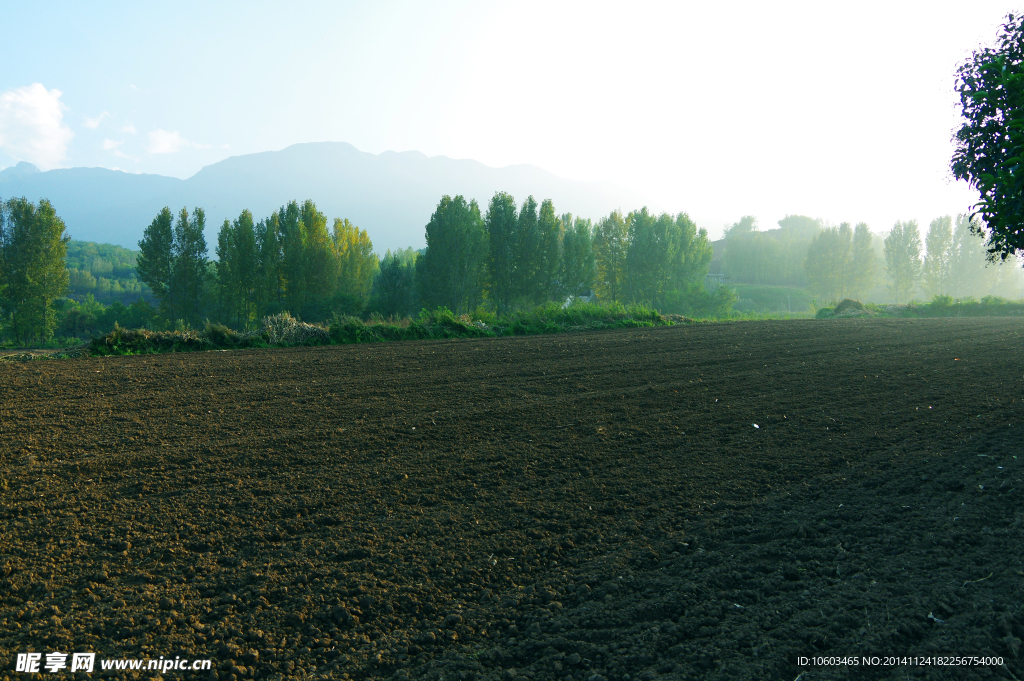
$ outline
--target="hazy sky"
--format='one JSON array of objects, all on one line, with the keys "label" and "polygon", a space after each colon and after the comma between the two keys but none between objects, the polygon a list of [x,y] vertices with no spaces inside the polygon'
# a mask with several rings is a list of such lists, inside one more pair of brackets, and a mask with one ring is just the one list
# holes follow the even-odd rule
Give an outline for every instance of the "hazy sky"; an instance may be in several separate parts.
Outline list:
[{"label": "hazy sky", "polygon": [[606,179],[639,192],[658,210],[687,211],[714,232],[745,214],[754,214],[765,229],[790,212],[869,225],[885,232],[896,219],[916,219],[925,224],[938,214],[963,212],[975,197],[949,175],[950,139],[958,117],[953,70],[979,43],[990,43],[1011,5],[994,2],[795,3],[791,2],[535,3],[519,2],[342,2],[3,3],[5,32],[0,54],[0,168],[24,159],[42,167],[98,166],[185,177],[227,156],[280,149],[297,142],[346,141],[367,152],[415,150],[499,166],[528,162],[570,179]]}]

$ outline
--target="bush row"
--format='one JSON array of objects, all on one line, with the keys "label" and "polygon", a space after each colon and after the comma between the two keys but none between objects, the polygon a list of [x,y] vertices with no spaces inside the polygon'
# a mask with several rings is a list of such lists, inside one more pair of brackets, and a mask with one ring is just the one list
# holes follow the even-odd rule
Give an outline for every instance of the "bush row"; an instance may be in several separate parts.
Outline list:
[{"label": "bush row", "polygon": [[820,319],[855,317],[909,318],[942,317],[1024,316],[1024,301],[1011,301],[995,296],[987,296],[979,300],[973,298],[955,299],[947,295],[936,295],[930,303],[888,304],[861,303],[847,298],[834,307],[824,307],[817,310],[816,317]]},{"label": "bush row", "polygon": [[113,331],[89,342],[89,355],[120,355],[261,347],[284,347],[377,342],[384,341],[531,335],[583,330],[659,326],[688,320],[674,316],[664,318],[654,310],[638,305],[580,303],[565,306],[554,303],[499,318],[483,313],[475,320],[469,315],[456,315],[446,308],[421,312],[417,319],[410,318],[385,320],[379,316],[368,321],[349,316],[335,317],[328,326],[303,323],[286,313],[263,318],[257,330],[238,332],[223,325],[207,322],[203,331],[192,330],[155,332],[144,329],[126,329],[116,326]]}]

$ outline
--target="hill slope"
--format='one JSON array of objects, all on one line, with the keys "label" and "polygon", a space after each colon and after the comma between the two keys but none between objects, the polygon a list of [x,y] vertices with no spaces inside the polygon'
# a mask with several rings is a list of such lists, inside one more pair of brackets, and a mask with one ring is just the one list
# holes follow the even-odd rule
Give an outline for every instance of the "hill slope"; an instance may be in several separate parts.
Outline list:
[{"label": "hill slope", "polygon": [[136,247],[144,229],[162,207],[204,207],[208,222],[207,239],[212,248],[217,230],[225,218],[232,219],[247,207],[258,220],[290,200],[311,198],[329,218],[346,217],[368,231],[377,250],[424,245],[424,227],[442,194],[461,194],[479,201],[483,210],[495,191],[508,191],[520,202],[532,193],[539,200],[551,197],[557,210],[597,218],[616,208],[627,210],[644,205],[644,199],[610,184],[569,181],[529,164],[492,168],[476,161],[427,156],[418,152],[386,152],[377,155],[363,152],[344,142],[297,144],[283,150],[232,157],[206,167],[187,180],[154,175],[138,175],[100,168],[76,168],[39,172],[27,163],[0,171],[0,197],[25,196],[33,200],[49,198],[64,219],[73,238]]}]

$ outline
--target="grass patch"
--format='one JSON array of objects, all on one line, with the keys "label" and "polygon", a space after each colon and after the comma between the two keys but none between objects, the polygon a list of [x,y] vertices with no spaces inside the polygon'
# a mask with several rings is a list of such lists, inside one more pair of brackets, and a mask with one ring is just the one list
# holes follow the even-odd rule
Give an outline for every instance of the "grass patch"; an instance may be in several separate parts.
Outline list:
[{"label": "grass patch", "polygon": [[759,314],[776,315],[767,318],[786,318],[777,315],[791,315],[795,318],[812,311],[812,296],[805,289],[797,287],[773,286],[761,286],[745,284],[730,284],[736,292],[738,298],[731,308],[736,312],[746,314],[752,313]]}]

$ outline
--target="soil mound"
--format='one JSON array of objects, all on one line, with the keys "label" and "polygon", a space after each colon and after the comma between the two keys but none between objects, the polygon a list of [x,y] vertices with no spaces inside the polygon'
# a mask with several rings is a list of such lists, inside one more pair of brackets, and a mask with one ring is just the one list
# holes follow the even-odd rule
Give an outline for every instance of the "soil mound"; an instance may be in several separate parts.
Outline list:
[{"label": "soil mound", "polygon": [[850,299],[844,299],[834,308],[832,316],[839,318],[862,317],[872,316],[871,311],[866,308],[861,302]]}]

